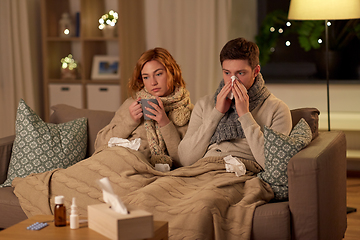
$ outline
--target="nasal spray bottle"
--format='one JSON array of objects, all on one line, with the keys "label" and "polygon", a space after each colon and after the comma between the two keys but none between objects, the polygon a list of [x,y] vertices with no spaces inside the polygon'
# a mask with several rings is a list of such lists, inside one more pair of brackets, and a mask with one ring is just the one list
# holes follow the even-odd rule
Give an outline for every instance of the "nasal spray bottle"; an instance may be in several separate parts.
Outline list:
[{"label": "nasal spray bottle", "polygon": [[75,197],[73,197],[72,200],[71,210],[70,219],[70,229],[78,229],[79,227],[79,218],[77,210],[76,201]]}]

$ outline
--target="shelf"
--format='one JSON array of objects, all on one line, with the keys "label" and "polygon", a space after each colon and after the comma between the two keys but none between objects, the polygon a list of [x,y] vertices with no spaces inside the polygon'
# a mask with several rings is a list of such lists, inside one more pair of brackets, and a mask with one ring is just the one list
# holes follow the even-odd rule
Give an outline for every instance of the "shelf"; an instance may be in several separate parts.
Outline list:
[{"label": "shelf", "polygon": [[[112,102],[118,104],[113,106],[115,111],[128,96],[127,88],[128,80],[131,76],[135,64],[140,54],[144,52],[146,47],[145,38],[143,12],[144,0],[135,0],[133,1],[123,0],[41,0],[43,58],[44,106],[45,120],[49,120],[51,103],[72,103],[67,96],[68,92],[62,92],[62,88],[66,89],[68,87],[60,85],[73,85],[68,88],[76,88],[76,93],[71,97],[81,97],[77,101],[76,105],[86,109],[98,101]],[[105,55],[118,56],[120,63],[120,78],[113,80],[92,80],[91,75],[94,55]],[[77,13],[79,13],[79,20],[80,32],[78,37],[59,37],[59,21],[64,12],[70,13],[73,22]],[[116,27],[116,35],[113,37],[104,37],[102,31],[98,29],[98,19],[110,8],[119,13],[119,17]],[[61,59],[67,56],[70,53],[79,64],[77,79],[61,79]],[[89,90],[100,86],[105,89],[107,86],[111,88],[111,92],[98,94],[90,93]],[[103,107],[108,109],[109,105],[105,103]],[[95,106],[98,108],[102,106]]]},{"label": "shelf", "polygon": [[79,41],[82,39],[79,37],[67,37],[69,38],[61,37],[47,37],[46,39],[47,41],[60,42],[66,42]]}]

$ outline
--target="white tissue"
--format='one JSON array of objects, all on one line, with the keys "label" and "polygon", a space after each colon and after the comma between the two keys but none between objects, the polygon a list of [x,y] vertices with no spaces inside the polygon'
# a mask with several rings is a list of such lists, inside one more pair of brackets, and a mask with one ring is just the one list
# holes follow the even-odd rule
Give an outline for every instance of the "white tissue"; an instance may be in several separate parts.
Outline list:
[{"label": "white tissue", "polygon": [[114,193],[109,180],[107,177],[106,177],[99,180],[98,181],[99,184],[102,189],[103,195],[103,199],[106,203],[110,204],[112,210],[113,210],[118,213],[125,214],[125,215],[128,214],[128,211],[125,205],[124,204],[115,193]]},{"label": "white tissue", "polygon": [[[228,97],[231,101],[233,99],[233,95],[232,91],[227,95],[227,99]],[[232,84],[231,82],[232,87],[235,80],[236,78],[237,80],[237,77],[233,75],[232,77],[231,75]]]},{"label": "white tissue", "polygon": [[170,171],[170,167],[169,164],[162,164],[158,163],[156,164],[155,165],[155,169],[162,172],[166,172]]},{"label": "white tissue", "polygon": [[108,145],[109,147],[120,146],[132,149],[137,151],[139,148],[141,143],[141,139],[139,138],[137,138],[131,141],[130,140],[116,137],[113,137],[109,140]]},{"label": "white tissue", "polygon": [[[232,76],[231,77],[232,82],[231,85],[233,86],[235,80],[240,80],[234,75]],[[232,91],[228,94],[227,98],[228,98],[232,100],[233,99],[233,95]],[[246,93],[248,93],[247,89],[246,88],[241,81],[239,81],[245,88]]]},{"label": "white tissue", "polygon": [[244,164],[236,158],[230,155],[225,157],[224,158],[226,170],[228,172],[234,172],[237,177],[244,175],[245,175],[246,171],[246,168]]},{"label": "white tissue", "polygon": [[233,87],[233,82],[238,78],[234,75],[232,77],[231,75],[232,85]]}]

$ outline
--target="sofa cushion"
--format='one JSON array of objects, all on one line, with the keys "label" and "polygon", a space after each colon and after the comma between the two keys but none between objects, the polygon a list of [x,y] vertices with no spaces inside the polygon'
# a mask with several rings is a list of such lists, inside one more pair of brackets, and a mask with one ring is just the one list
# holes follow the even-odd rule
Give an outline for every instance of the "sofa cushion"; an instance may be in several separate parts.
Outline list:
[{"label": "sofa cushion", "polygon": [[3,137],[5,138],[0,138],[0,184],[1,184],[6,180],[7,176],[8,169],[11,153],[12,148],[14,139],[15,139],[15,135],[11,135],[13,136]]},{"label": "sofa cushion", "polygon": [[286,240],[291,239],[291,218],[289,206],[289,202],[280,202],[276,203],[270,203],[266,204],[256,207],[254,214],[253,220],[253,224],[251,238],[253,240],[262,240],[267,239]]},{"label": "sofa cushion", "polygon": [[77,108],[67,105],[63,104],[58,104],[60,105],[55,105],[50,108],[54,111],[50,117],[50,122],[55,123],[62,123],[70,121],[78,118],[85,117],[88,119],[88,144],[87,157],[91,156],[95,152],[94,146],[96,137],[98,132],[104,127],[109,124],[111,120],[114,116],[115,112],[96,110],[81,109]]},{"label": "sofa cushion", "polygon": [[315,139],[318,135],[318,127],[319,117],[320,111],[316,108],[299,108],[297,109],[292,109],[291,111],[292,121],[292,125],[293,127],[298,123],[301,118],[304,118],[309,125],[311,129],[312,133],[312,139]]},{"label": "sofa cushion", "polygon": [[264,129],[264,144],[265,166],[265,170],[257,175],[266,182],[269,183],[273,190],[276,199],[282,200],[288,198],[288,185],[287,166],[290,159],[297,153],[311,142],[312,138],[312,133],[310,127],[303,117],[296,125],[291,132],[289,136],[283,134],[275,131],[265,126]]},{"label": "sofa cushion", "polygon": [[52,170],[56,168],[66,168],[83,159],[86,153],[87,133],[87,118],[81,118],[67,123],[59,124],[46,123],[21,99],[18,106],[15,127],[16,136],[13,145],[11,157],[6,181],[0,187],[11,186],[12,180],[16,177],[25,177],[32,173],[38,173]]},{"label": "sofa cushion", "polygon": [[5,187],[0,189],[0,211],[1,215],[0,220],[0,228],[6,228],[18,223],[19,222],[23,220],[27,219],[27,217],[21,207],[18,199],[14,193],[13,192],[14,188],[12,187]]}]

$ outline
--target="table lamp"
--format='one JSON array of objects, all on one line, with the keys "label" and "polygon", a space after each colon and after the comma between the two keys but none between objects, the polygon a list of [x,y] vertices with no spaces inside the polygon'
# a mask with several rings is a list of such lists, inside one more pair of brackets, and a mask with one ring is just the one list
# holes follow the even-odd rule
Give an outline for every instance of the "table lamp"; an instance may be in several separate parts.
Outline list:
[{"label": "table lamp", "polygon": [[329,79],[329,51],[328,28],[328,20],[336,20],[355,19],[360,18],[360,0],[291,0],[289,9],[288,20],[325,20],[325,31],[326,57],[325,61],[326,65],[326,72],[327,94],[327,101],[328,123],[328,131],[330,131],[330,114]]}]

